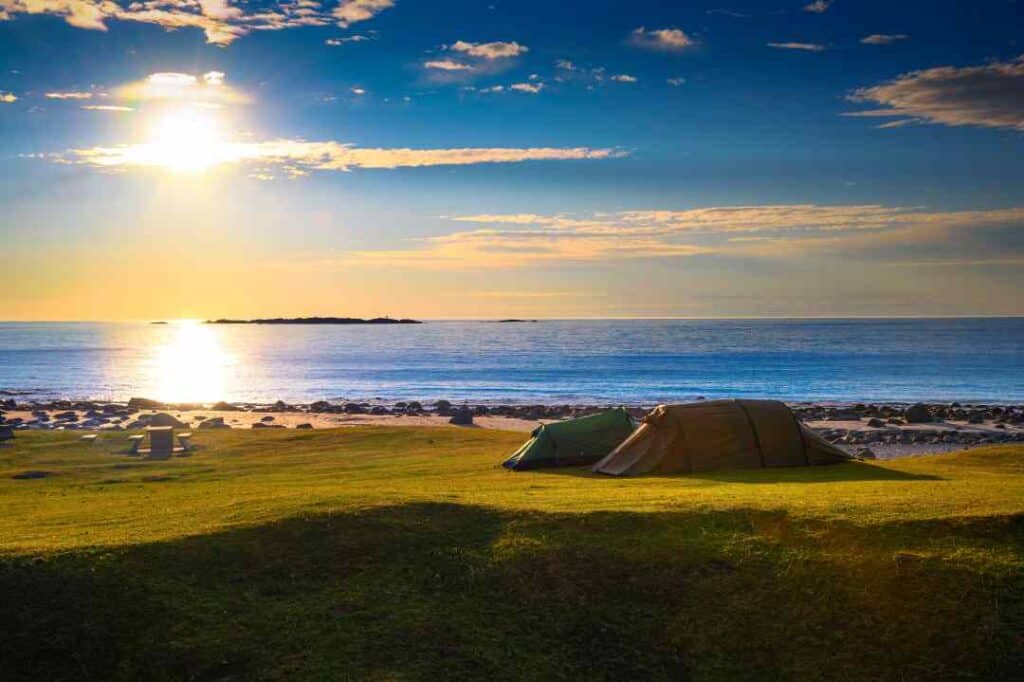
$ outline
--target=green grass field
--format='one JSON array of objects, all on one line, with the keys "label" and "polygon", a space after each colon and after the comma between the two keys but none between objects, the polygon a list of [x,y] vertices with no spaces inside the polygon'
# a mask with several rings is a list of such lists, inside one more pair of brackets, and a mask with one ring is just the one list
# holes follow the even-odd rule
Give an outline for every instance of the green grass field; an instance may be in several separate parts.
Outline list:
[{"label": "green grass field", "polygon": [[[595,476],[581,469],[511,474],[496,466],[524,435],[480,430],[369,427],[304,433],[291,430],[199,432],[195,455],[159,463],[124,456],[125,434],[106,434],[91,447],[72,434],[19,432],[15,445],[0,449],[0,679],[169,679],[178,680],[319,679],[416,680],[461,679],[884,680],[1019,679],[1024,669],[1024,447],[998,447],[893,462],[621,480]],[[11,478],[27,470],[52,472],[46,479]]]}]

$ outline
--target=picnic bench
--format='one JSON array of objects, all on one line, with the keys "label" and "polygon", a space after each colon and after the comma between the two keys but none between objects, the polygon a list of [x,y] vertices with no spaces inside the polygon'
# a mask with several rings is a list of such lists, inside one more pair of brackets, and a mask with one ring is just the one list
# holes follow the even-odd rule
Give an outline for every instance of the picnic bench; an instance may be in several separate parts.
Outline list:
[{"label": "picnic bench", "polygon": [[145,429],[149,437],[149,448],[140,447],[145,437],[144,435],[134,435],[129,437],[132,446],[128,454],[142,454],[154,459],[164,459],[176,454],[183,456],[194,448],[191,442],[192,432],[186,432],[177,435],[179,446],[175,447],[173,427],[169,426],[153,426]]}]

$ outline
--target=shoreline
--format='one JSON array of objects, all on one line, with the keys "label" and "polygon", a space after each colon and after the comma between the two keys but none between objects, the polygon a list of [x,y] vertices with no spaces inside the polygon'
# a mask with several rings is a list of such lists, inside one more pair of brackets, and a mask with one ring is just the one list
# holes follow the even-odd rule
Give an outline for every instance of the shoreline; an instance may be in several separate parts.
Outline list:
[{"label": "shoreline", "polygon": [[[273,428],[324,429],[374,425],[497,429],[529,433],[542,424],[591,414],[617,405],[489,405],[478,403],[399,401],[390,404],[363,402],[263,403],[167,403],[138,397],[126,402],[90,401],[19,401],[0,397],[0,425],[15,429],[100,432],[121,432],[158,424],[200,432],[212,428],[258,429]],[[908,403],[903,402],[867,403],[786,402],[801,422],[847,452],[883,459],[957,450],[996,443],[1024,443],[1024,404]],[[641,419],[654,405],[624,405],[634,419]],[[462,419],[452,419],[460,412]]]}]

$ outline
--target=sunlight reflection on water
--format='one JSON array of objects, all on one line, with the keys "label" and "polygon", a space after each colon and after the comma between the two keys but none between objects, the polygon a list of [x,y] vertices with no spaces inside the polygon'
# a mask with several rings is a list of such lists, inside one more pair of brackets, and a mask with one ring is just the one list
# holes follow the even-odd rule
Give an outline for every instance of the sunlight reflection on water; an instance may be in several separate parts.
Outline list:
[{"label": "sunlight reflection on water", "polygon": [[175,323],[167,342],[155,347],[150,366],[152,371],[151,394],[155,399],[172,402],[210,402],[220,400],[231,393],[229,383],[230,368],[235,364],[235,358],[224,349],[216,328],[196,322]]}]

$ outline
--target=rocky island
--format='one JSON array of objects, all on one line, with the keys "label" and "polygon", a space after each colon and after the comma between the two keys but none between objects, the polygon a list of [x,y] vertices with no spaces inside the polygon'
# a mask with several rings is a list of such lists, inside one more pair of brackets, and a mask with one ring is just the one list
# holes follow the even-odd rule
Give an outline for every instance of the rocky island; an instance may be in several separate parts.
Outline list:
[{"label": "rocky island", "polygon": [[351,325],[358,324],[422,324],[421,321],[406,318],[398,319],[386,317],[380,317],[367,319],[346,317],[302,317],[300,318],[272,318],[243,320],[239,319],[225,319],[207,320],[206,324],[338,324],[347,324]]}]

